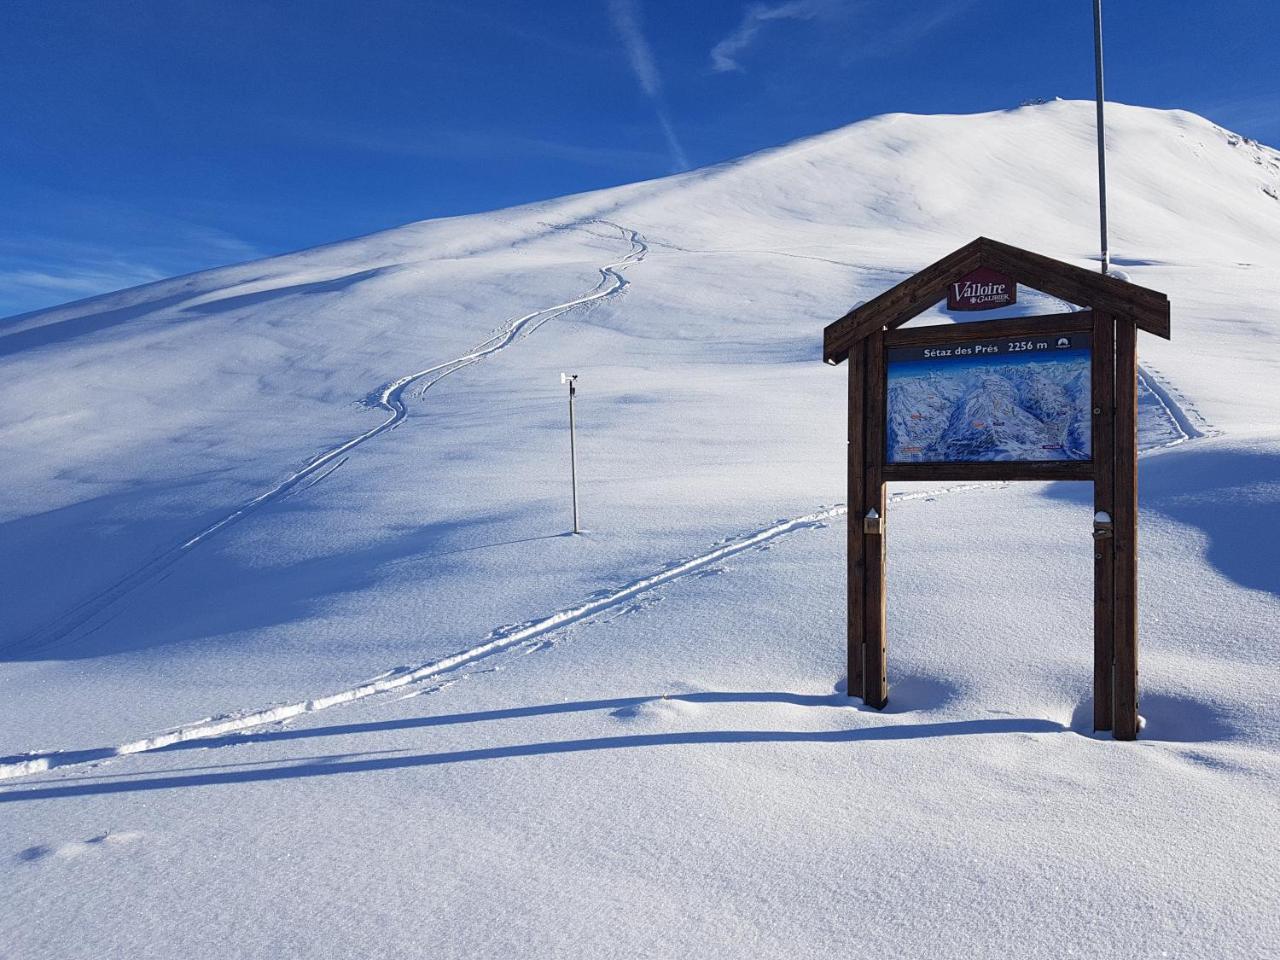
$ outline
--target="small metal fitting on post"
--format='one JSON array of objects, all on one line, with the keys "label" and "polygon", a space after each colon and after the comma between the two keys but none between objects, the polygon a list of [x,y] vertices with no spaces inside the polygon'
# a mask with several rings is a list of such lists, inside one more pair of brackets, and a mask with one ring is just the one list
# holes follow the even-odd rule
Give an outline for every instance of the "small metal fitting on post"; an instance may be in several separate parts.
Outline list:
[{"label": "small metal fitting on post", "polygon": [[864,517],[864,534],[871,535],[883,535],[884,529],[884,521],[875,508],[871,508]]},{"label": "small metal fitting on post", "polygon": [[1093,536],[1095,540],[1114,537],[1114,525],[1110,514],[1104,511],[1100,511],[1095,514]]}]

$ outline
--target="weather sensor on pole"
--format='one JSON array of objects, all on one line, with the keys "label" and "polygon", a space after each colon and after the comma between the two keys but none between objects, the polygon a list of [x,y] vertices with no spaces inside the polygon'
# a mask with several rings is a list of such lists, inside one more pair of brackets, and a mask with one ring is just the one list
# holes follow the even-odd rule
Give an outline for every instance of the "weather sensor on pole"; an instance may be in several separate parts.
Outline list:
[{"label": "weather sensor on pole", "polygon": [[561,372],[561,383],[569,386],[569,412],[572,496],[573,527],[572,531],[575,535],[580,533],[578,502],[578,492],[576,476],[575,408],[575,399],[576,393],[575,382],[578,375]]}]

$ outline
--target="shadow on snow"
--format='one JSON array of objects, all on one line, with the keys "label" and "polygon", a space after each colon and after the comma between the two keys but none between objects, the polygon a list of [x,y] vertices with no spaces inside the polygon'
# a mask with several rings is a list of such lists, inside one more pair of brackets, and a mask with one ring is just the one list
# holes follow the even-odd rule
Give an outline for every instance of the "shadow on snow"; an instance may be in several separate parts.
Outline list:
[{"label": "shadow on snow", "polygon": [[[970,735],[1060,733],[1069,728],[1048,719],[1009,717],[915,723],[897,723],[835,730],[709,730],[620,735],[488,747],[389,757],[385,751],[290,758],[258,764],[229,764],[236,769],[202,767],[173,770],[169,775],[98,775],[0,792],[0,803],[295,779],[398,770],[473,762],[649,747],[775,743],[833,744],[893,741]],[[808,695],[777,691],[701,692],[659,696],[614,698],[328,726],[309,729],[269,731],[175,744],[156,753],[252,743],[292,741],[602,710],[624,717],[640,706],[664,701],[690,703],[776,703],[810,707],[834,707],[864,712],[839,692],[827,695]]]},{"label": "shadow on snow", "polygon": [[[1280,452],[1219,449],[1197,443],[1196,448],[1179,448],[1141,460],[1139,471],[1139,511],[1153,511],[1201,531],[1206,539],[1205,558],[1221,575],[1244,587],[1280,596],[1280,538],[1273,534],[1280,526]],[[1048,487],[1047,495],[1058,499],[1092,504],[1092,486],[1085,483],[1059,483]]]},{"label": "shadow on snow", "polygon": [[[30,328],[7,333],[0,326],[0,357],[13,355],[28,349],[59,345],[148,317],[174,307],[178,308],[172,315],[158,318],[164,324],[182,323],[195,318],[189,314],[204,315],[224,312],[291,296],[336,293],[386,272],[392,267],[379,267],[325,280],[282,284],[278,286],[250,293],[234,294],[203,303],[182,307],[183,303],[201,296],[202,292],[185,284],[177,293],[119,307],[111,307]],[[59,307],[45,308],[5,320],[5,326],[13,325],[27,317],[48,311],[68,309],[78,304],[70,304]],[[117,296],[119,291],[81,300],[80,305],[88,306],[96,300],[109,301]]]},{"label": "shadow on snow", "polygon": [[[549,530],[520,511],[412,524],[388,524],[370,532],[363,541],[336,540],[324,553],[306,547],[307,556],[265,564],[255,546],[237,549],[215,544],[189,555],[177,554],[156,582],[164,581],[164,590],[144,589],[135,592],[109,617],[85,627],[71,628],[65,636],[41,640],[41,613],[77,602],[93,602],[98,593],[115,589],[109,579],[76,601],[48,594],[60,583],[49,571],[23,570],[31,551],[18,549],[0,556],[0,572],[11,576],[10,583],[31,583],[9,611],[10,621],[0,628],[0,663],[95,658],[148,649],[214,641],[220,646],[246,638],[259,629],[305,621],[316,631],[341,630],[341,624],[331,624],[323,615],[336,601],[397,576],[439,577],[450,570],[472,564],[486,551],[570,536],[562,530]],[[73,568],[65,556],[49,554],[45,567],[56,561],[66,569],[110,569],[119,547],[122,526],[129,532],[156,531],[146,538],[158,544],[173,538],[172,523],[157,515],[137,518],[138,507],[124,494],[80,503],[0,525],[0,539],[32,549],[63,536],[76,544]],[[325,512],[324,501],[284,497],[272,505],[273,521],[288,525],[292,514]],[[130,514],[123,525],[112,516],[118,511]],[[134,564],[149,559],[142,553]]]}]

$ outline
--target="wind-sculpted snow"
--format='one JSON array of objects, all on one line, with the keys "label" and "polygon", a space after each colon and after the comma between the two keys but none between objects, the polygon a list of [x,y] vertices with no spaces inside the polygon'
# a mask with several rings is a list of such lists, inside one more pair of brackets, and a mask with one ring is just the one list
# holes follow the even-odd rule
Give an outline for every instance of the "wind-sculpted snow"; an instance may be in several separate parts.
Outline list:
[{"label": "wind-sculpted snow", "polygon": [[796,531],[818,527],[848,511],[842,507],[826,508],[798,518],[787,519],[650,574],[618,588],[605,591],[583,603],[525,623],[497,628],[481,643],[441,659],[413,668],[395,670],[349,689],[302,702],[276,706],[193,724],[114,747],[54,753],[0,762],[0,780],[24,776],[63,766],[95,762],[113,757],[157,750],[190,741],[214,738],[368,698],[437,677],[581,621],[724,560]]},{"label": "wind-sculpted snow", "polygon": [[[847,515],[847,506],[824,507],[802,516],[782,520],[741,537],[732,538],[699,555],[680,560],[619,587],[601,591],[577,605],[522,623],[495,628],[480,644],[412,668],[396,668],[351,688],[297,703],[277,705],[193,723],[116,746],[74,751],[59,751],[0,759],[0,780],[23,777],[61,767],[97,763],[110,758],[160,750],[184,743],[223,737],[390,692],[440,678],[481,661],[580,623],[673,583],[697,575],[717,564],[753,550],[763,549],[779,538],[800,532],[821,529],[831,521]],[[1001,487],[1000,483],[969,483],[898,493],[890,498],[892,503],[925,500],[962,492]]]},{"label": "wind-sculpted snow", "polygon": [[[820,364],[821,327],[979,233],[1096,269],[1093,104],[1054,103],[972,117],[884,117],[706,171],[509,210],[434,222],[135,290],[13,321],[0,352],[0,580],[6,641],[44,621],[64,638],[0,662],[0,884],[6,957],[365,955],[416,957],[684,955],[697,943],[709,957],[846,956],[853,902],[865,951],[883,957],[1266,956],[1280,935],[1272,904],[1276,730],[1280,436],[1275,427],[1280,174],[1275,155],[1188,114],[1112,106],[1116,263],[1173,303],[1173,342],[1139,338],[1142,743],[1091,736],[1093,501],[1087,483],[893,484],[886,512],[889,708],[874,712],[846,696],[846,509],[846,462],[847,372]],[[917,445],[982,457],[1021,455],[1040,441],[1087,449],[1086,376],[992,372],[899,395],[891,431]],[[569,454],[561,371],[579,373],[579,465],[586,534],[569,536]],[[1061,313],[1072,305],[1019,293],[1018,312]],[[919,324],[959,320],[935,308]]]},{"label": "wind-sculpted snow", "polygon": [[[767,547],[769,543],[788,535],[825,528],[829,522],[847,516],[847,506],[841,505],[782,520],[741,537],[731,538],[706,552],[674,562],[622,586],[601,591],[577,605],[522,623],[495,628],[480,644],[415,667],[398,667],[350,688],[292,704],[280,704],[194,723],[118,745],[85,750],[55,751],[0,758],[0,780],[20,778],[58,768],[98,763],[109,759],[233,735],[308,714],[448,677],[464,668],[516,648],[538,642],[542,638],[647,595],[673,583],[695,577],[720,562]],[[958,483],[899,492],[889,497],[890,504],[922,500],[929,501],[959,493],[1006,488],[1005,482]],[[1148,450],[1164,446],[1168,425],[1150,415],[1140,422],[1139,449]]]},{"label": "wind-sculpted snow", "polygon": [[40,649],[94,623],[121,599],[163,575],[167,569],[194,549],[266,505],[290,494],[302,484],[313,485],[343,465],[348,455],[359,446],[398,426],[406,417],[405,390],[420,382],[416,395],[420,398],[439,381],[495,354],[536,330],[540,325],[575,308],[614,296],[626,288],[627,280],[618,270],[643,260],[648,250],[639,233],[614,224],[600,221],[617,230],[630,245],[628,254],[599,268],[600,282],[588,293],[562,303],[540,308],[506,322],[495,335],[480,343],[466,354],[400,377],[385,384],[364,399],[366,405],[386,412],[383,422],[320,453],[284,479],[118,580],[105,590],[85,600],[3,651]]}]

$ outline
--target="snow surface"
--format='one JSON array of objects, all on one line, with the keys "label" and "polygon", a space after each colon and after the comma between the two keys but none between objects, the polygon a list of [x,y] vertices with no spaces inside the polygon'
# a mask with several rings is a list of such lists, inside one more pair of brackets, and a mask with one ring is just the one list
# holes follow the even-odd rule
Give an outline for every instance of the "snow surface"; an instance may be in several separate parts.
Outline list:
[{"label": "snow surface", "polygon": [[[1141,338],[1142,740],[1124,745],[1091,733],[1091,498],[1088,484],[894,485],[890,510],[890,708],[878,714],[843,696],[845,373],[819,363],[822,325],[980,233],[1088,266],[1095,240],[1092,104],[1058,102],[975,117],[886,116],[704,171],[493,213],[418,224],[297,254],[183,277],[0,322],[0,652],[0,955],[7,957],[539,956],[1266,957],[1280,940],[1280,654],[1280,155],[1187,113],[1112,106],[1108,142],[1115,266],[1173,301],[1173,342]],[[578,373],[584,537],[569,537],[563,370]],[[1015,312],[1059,312],[1065,304],[1022,290]]]}]

